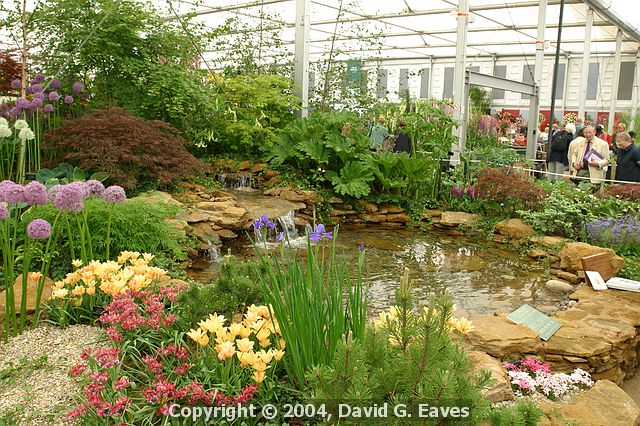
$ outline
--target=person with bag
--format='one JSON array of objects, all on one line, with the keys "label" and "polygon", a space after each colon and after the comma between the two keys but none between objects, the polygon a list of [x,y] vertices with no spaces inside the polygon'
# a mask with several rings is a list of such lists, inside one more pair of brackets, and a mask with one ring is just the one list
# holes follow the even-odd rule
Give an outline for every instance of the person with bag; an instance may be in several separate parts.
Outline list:
[{"label": "person with bag", "polygon": [[572,175],[580,177],[588,177],[592,184],[601,183],[605,178],[610,156],[608,143],[603,140],[595,136],[595,129],[591,126],[586,126],[583,131],[584,138],[579,139],[569,158],[572,171]]},{"label": "person with bag", "polygon": [[573,124],[569,123],[559,131],[554,133],[551,139],[547,153],[547,169],[550,174],[546,175],[549,182],[553,182],[562,180],[562,175],[564,175],[565,169],[568,165],[568,152],[570,143],[573,139],[573,135],[575,131],[575,127]]}]

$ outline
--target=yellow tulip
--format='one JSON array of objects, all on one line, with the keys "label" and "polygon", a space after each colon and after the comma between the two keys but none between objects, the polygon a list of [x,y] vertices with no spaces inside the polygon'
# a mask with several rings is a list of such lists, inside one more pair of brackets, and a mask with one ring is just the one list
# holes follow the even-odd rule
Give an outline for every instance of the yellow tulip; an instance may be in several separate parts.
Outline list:
[{"label": "yellow tulip", "polygon": [[271,333],[268,328],[264,327],[256,334],[256,338],[261,341],[263,340],[267,340],[270,337]]},{"label": "yellow tulip", "polygon": [[34,281],[39,281],[42,276],[43,275],[39,272],[33,272],[29,273],[29,280]]},{"label": "yellow tulip", "polygon": [[73,267],[78,268],[80,268],[81,267],[83,263],[82,260],[76,259],[71,262]]},{"label": "yellow tulip", "polygon": [[64,288],[60,288],[53,291],[52,290],[51,298],[54,299],[61,299],[65,298],[68,294],[68,289]]},{"label": "yellow tulip", "polygon": [[218,359],[220,360],[224,360],[233,356],[235,353],[234,343],[232,342],[226,341],[222,343],[216,348],[216,349],[218,353]]},{"label": "yellow tulip", "polygon": [[75,297],[77,298],[72,298],[71,301],[72,305],[76,307],[81,305],[82,303],[82,297]]},{"label": "yellow tulip", "polygon": [[86,288],[86,294],[90,296],[95,294],[95,286],[91,285]]},{"label": "yellow tulip", "polygon": [[85,287],[81,285],[77,285],[72,291],[71,294],[74,296],[80,296],[85,293]]},{"label": "yellow tulip", "polygon": [[246,367],[251,365],[256,362],[257,358],[256,354],[253,352],[236,352],[241,367]]},{"label": "yellow tulip", "polygon": [[279,348],[282,350],[284,350],[286,345],[286,343],[284,339],[280,339],[278,342]]},{"label": "yellow tulip", "polygon": [[234,323],[229,326],[228,336],[229,340],[232,340],[236,338],[240,333],[243,327],[242,324],[238,323]]},{"label": "yellow tulip", "polygon": [[244,339],[240,339],[236,340],[238,351],[243,352],[248,352],[252,350],[254,345],[254,342],[246,338],[242,338]]},{"label": "yellow tulip", "polygon": [[243,338],[247,338],[252,334],[252,330],[251,329],[247,327],[243,327],[240,331],[239,336]]},{"label": "yellow tulip", "polygon": [[281,360],[285,353],[283,350],[276,350],[272,353],[274,353],[274,358],[276,362],[279,362]]},{"label": "yellow tulip", "polygon": [[260,358],[260,360],[266,364],[270,363],[274,356],[273,352],[271,349],[268,351],[261,350],[255,354]]},{"label": "yellow tulip", "polygon": [[269,339],[265,339],[267,340],[261,340],[259,341],[259,345],[261,348],[265,348],[269,346],[270,346],[271,343]]},{"label": "yellow tulip", "polygon": [[190,331],[185,334],[195,341],[201,346],[205,346],[209,343],[209,338],[206,332],[199,328],[196,330],[191,329]]},{"label": "yellow tulip", "polygon": [[251,366],[256,371],[263,371],[263,372],[268,368],[267,364],[260,359],[256,359]]},{"label": "yellow tulip", "polygon": [[264,381],[266,376],[264,371],[254,371],[252,377],[257,384],[258,382],[258,384]]}]

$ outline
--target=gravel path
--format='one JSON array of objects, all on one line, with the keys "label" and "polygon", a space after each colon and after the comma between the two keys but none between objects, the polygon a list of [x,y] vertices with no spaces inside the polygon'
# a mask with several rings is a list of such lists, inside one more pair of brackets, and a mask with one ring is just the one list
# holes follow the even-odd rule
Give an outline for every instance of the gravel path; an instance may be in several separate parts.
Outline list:
[{"label": "gravel path", "polygon": [[44,325],[9,340],[6,344],[0,342],[0,424],[10,424],[34,426],[43,425],[64,425],[66,412],[75,406],[73,396],[78,390],[74,380],[67,374],[71,367],[80,362],[80,355],[83,348],[90,346],[102,338],[103,334],[99,328],[82,325],[78,325],[62,328]]}]

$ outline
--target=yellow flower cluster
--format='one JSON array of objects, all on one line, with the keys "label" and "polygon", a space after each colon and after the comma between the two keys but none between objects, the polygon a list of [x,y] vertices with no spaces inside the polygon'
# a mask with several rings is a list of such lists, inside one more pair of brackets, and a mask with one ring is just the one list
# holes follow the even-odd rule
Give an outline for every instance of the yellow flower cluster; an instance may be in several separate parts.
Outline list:
[{"label": "yellow flower cluster", "polygon": [[147,253],[125,251],[118,257],[117,262],[111,261],[104,262],[94,261],[83,267],[81,261],[75,259],[72,263],[76,270],[68,275],[62,280],[54,283],[51,299],[64,299],[69,297],[74,305],[80,305],[84,294],[91,296],[95,294],[97,288],[106,294],[112,297],[119,293],[129,290],[138,291],[148,286],[152,283],[162,281],[168,278],[165,270],[148,265],[154,256]]},{"label": "yellow flower cluster", "polygon": [[472,321],[465,318],[453,318],[453,317],[449,319],[448,324],[451,329],[463,335],[465,335],[474,330],[474,327]]},{"label": "yellow flower cluster", "polygon": [[[391,306],[388,311],[384,311],[379,314],[379,318],[371,321],[373,328],[377,330],[384,328],[389,329],[393,321],[397,320],[398,316],[398,308],[395,306]],[[474,329],[472,322],[465,318],[457,318],[451,317],[448,321],[448,325],[450,329],[459,333],[465,335]],[[431,314],[435,316],[440,316],[440,311],[436,309]],[[427,314],[429,308],[424,307],[424,313]],[[451,311],[455,311],[456,308],[454,304]]]},{"label": "yellow flower cluster", "polygon": [[[265,378],[265,373],[272,361],[279,362],[284,354],[285,342],[282,338],[277,320],[271,317],[268,307],[251,305],[247,310],[241,322],[235,322],[225,327],[226,320],[224,316],[215,313],[209,316],[206,320],[199,322],[199,329],[191,330],[186,334],[200,346],[208,346],[211,340],[215,341],[214,349],[217,354],[218,359],[222,361],[236,357],[241,368],[252,368],[253,372],[252,376],[256,383],[261,383]],[[270,347],[273,341],[277,342],[277,349]]]}]

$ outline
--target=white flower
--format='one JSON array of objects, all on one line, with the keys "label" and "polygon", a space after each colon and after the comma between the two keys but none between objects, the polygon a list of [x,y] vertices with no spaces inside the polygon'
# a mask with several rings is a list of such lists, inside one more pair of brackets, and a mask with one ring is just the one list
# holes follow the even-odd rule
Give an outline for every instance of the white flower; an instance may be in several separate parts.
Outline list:
[{"label": "white flower", "polygon": [[0,117],[0,127],[8,127],[8,122],[4,117]]},{"label": "white flower", "polygon": [[21,129],[28,128],[28,124],[27,121],[20,119],[14,123],[14,128],[17,129]]},{"label": "white flower", "polygon": [[27,127],[28,128],[22,128],[19,133],[19,138],[23,140],[33,140],[35,137],[35,135],[33,131]]},{"label": "white flower", "polygon": [[3,138],[12,136],[12,130],[7,126],[1,126],[0,124],[0,137]]}]

